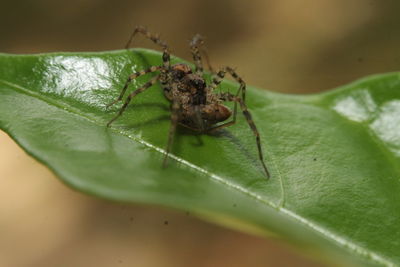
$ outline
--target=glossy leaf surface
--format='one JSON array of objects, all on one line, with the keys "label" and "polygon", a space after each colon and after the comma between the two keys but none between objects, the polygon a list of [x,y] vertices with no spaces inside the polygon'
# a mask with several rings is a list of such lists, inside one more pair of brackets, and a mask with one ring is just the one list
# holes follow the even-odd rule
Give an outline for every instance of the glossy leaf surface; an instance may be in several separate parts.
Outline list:
[{"label": "glossy leaf surface", "polygon": [[[30,154],[54,171],[64,182],[80,191],[118,201],[157,204],[189,211],[205,216],[210,220],[233,226],[242,230],[260,233],[274,231],[294,241],[319,247],[332,258],[350,257],[374,265],[400,264],[400,75],[396,73],[374,76],[326,93],[302,96],[280,94],[249,88],[246,100],[260,133],[267,164],[271,173],[271,179],[267,181],[258,158],[255,139],[243,116],[239,114],[237,124],[212,135],[196,135],[183,129],[178,130],[167,169],[161,168],[170,122],[169,104],[158,84],[135,98],[124,115],[108,128],[104,126],[118,112],[119,104],[106,111],[105,105],[115,99],[129,74],[160,63],[160,54],[146,50],[97,53],[62,53],[25,56],[0,54],[0,127],[9,134]],[[132,83],[131,90],[146,82],[151,76],[145,76]],[[221,89],[234,92],[237,87],[235,83],[225,82]]]}]

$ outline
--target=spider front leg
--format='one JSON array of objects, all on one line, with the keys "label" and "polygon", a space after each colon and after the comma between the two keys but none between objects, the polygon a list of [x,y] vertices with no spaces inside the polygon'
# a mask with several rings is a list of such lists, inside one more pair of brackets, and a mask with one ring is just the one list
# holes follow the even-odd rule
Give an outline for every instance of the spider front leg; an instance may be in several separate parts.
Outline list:
[{"label": "spider front leg", "polygon": [[168,140],[166,150],[166,152],[163,163],[163,167],[166,167],[168,156],[170,151],[171,151],[178,121],[179,117],[178,112],[180,107],[179,102],[175,99],[173,99],[171,111],[171,123],[168,136]]},{"label": "spider front leg", "polygon": [[133,98],[140,93],[141,93],[152,86],[153,85],[160,79],[160,75],[154,77],[149,81],[146,83],[141,87],[137,89],[130,94],[128,96],[123,105],[119,111],[116,116],[107,123],[107,127],[111,125],[111,123],[115,121],[118,117],[122,115],[122,114],[126,109],[132,99]]},{"label": "spider front leg", "polygon": [[108,108],[118,102],[121,101],[129,85],[132,81],[133,80],[140,76],[142,76],[148,73],[154,72],[162,69],[164,67],[160,66],[153,66],[149,68],[148,69],[137,72],[130,75],[125,83],[125,84],[118,98],[112,102],[106,105],[106,108]]},{"label": "spider front leg", "polygon": [[[195,63],[196,68],[195,71],[196,74],[202,77],[204,68],[203,67],[202,60],[200,52],[200,46],[204,45],[204,40],[202,36],[198,34],[196,34],[192,39],[190,43],[191,52]],[[209,58],[205,50],[203,48],[202,51],[205,57],[207,65],[209,69],[213,74],[215,72],[214,71],[210,63]]]},{"label": "spider front leg", "polygon": [[162,58],[164,67],[163,70],[165,73],[169,68],[170,70],[170,54],[168,50],[168,47],[166,43],[160,39],[158,35],[150,33],[145,27],[141,26],[136,26],[129,39],[125,47],[127,49],[129,48],[132,41],[134,37],[137,33],[141,33],[142,34],[147,38],[154,42],[157,45],[161,46],[163,50],[163,54]]},{"label": "spider front leg", "polygon": [[[229,93],[224,93],[220,95],[220,97],[223,101],[229,101],[237,103],[239,103],[241,109],[245,117],[247,122],[256,138],[256,141],[258,150],[259,158],[262,164],[264,170],[266,174],[267,178],[270,178],[270,174],[264,162],[264,161],[261,144],[260,136],[256,126],[249,111],[248,110],[246,105],[242,98],[236,96]],[[229,124],[229,122],[224,125],[225,124],[216,127],[220,128],[218,129],[232,125],[235,121],[234,119],[233,123]]]}]

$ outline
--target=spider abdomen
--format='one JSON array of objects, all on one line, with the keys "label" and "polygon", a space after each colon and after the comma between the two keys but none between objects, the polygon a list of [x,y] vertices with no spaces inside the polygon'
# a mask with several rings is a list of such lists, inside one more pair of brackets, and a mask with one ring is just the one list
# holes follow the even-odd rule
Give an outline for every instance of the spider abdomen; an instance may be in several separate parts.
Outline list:
[{"label": "spider abdomen", "polygon": [[206,105],[188,106],[187,105],[186,109],[182,110],[179,115],[179,122],[183,125],[193,129],[197,131],[205,131],[209,129],[214,125],[220,122],[227,120],[232,114],[231,110],[227,107],[221,104],[210,104]]},{"label": "spider abdomen", "polygon": [[215,103],[217,104],[212,104],[204,105],[202,109],[202,118],[203,120],[207,120],[210,124],[215,124],[226,120],[230,117],[232,113],[231,110],[227,107],[221,104]]}]

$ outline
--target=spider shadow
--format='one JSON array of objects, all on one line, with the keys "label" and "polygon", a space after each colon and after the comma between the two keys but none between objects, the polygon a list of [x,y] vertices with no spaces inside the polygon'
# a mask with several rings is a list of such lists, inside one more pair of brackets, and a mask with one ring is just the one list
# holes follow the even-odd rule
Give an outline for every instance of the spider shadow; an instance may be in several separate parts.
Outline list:
[{"label": "spider shadow", "polygon": [[259,163],[259,158],[253,153],[257,153],[257,148],[255,140],[254,141],[255,152],[248,149],[238,137],[232,134],[229,130],[225,129],[219,129],[214,132],[210,133],[204,133],[193,131],[189,129],[182,126],[179,126],[177,130],[177,137],[184,135],[190,135],[196,137],[197,143],[191,143],[195,146],[199,147],[204,145],[202,138],[203,134],[204,135],[212,136],[218,138],[223,138],[227,139],[230,143],[234,144],[239,151],[244,154],[246,158],[250,159],[251,163],[254,167],[259,168],[258,161]]},{"label": "spider shadow", "polygon": [[[161,121],[170,119],[170,115],[160,115],[144,121],[137,122],[122,126],[118,126],[121,128],[126,130],[134,128],[138,128],[153,125]],[[132,109],[140,111],[144,109],[145,110],[149,110],[156,108],[160,109],[164,111],[170,111],[169,107],[163,104],[157,103],[142,103],[133,106]]]},{"label": "spider shadow", "polygon": [[259,168],[259,159],[260,158],[256,157],[257,153],[257,148],[255,140],[254,141],[254,151],[249,150],[238,137],[232,134],[229,130],[225,129],[220,129],[212,133],[207,134],[218,138],[223,138],[227,139],[230,143],[234,144],[237,149],[248,159],[250,159],[251,164],[256,168]]},{"label": "spider shadow", "polygon": [[179,136],[193,136],[196,138],[196,142],[191,142],[192,145],[196,147],[200,147],[204,145],[204,143],[202,139],[202,135],[204,135],[204,133],[197,132],[184,127],[184,126],[179,125],[177,126],[176,135],[177,139],[179,139]]}]

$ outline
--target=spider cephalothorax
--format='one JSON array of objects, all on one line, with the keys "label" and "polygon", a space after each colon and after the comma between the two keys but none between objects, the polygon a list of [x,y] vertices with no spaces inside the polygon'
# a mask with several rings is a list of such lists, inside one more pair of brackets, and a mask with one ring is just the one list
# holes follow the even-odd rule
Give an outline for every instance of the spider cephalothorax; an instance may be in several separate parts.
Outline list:
[{"label": "spider cephalothorax", "polygon": [[[259,134],[245,103],[245,92],[246,86],[244,82],[231,67],[225,67],[216,73],[210,68],[213,74],[213,78],[212,83],[208,84],[203,76],[203,67],[199,47],[203,44],[203,40],[200,35],[195,35],[190,44],[191,51],[195,62],[195,70],[186,64],[182,63],[171,65],[170,60],[170,56],[167,45],[157,35],[153,35],[144,28],[139,26],[135,28],[127,44],[126,48],[128,48],[134,36],[139,32],[155,43],[163,48],[162,65],[158,66],[153,66],[148,69],[131,74],[128,78],[118,98],[106,107],[110,106],[123,99],[125,93],[132,80],[147,73],[154,72],[160,72],[141,87],[129,94],[119,112],[113,119],[109,121],[108,126],[122,114],[130,102],[135,96],[149,88],[157,82],[161,83],[165,96],[171,103],[171,125],[169,133],[164,164],[171,149],[176,128],[178,124],[191,130],[202,133],[209,133],[222,128],[232,125],[236,122],[237,105],[239,105],[247,121],[255,136],[259,154],[259,157],[267,177],[269,177],[269,173],[264,163]],[[240,84],[236,94],[226,93],[215,93],[214,91],[221,82],[227,72]],[[234,102],[234,107],[233,112],[227,107],[223,105],[223,102]],[[223,122],[232,116],[232,120],[227,122]]]}]

